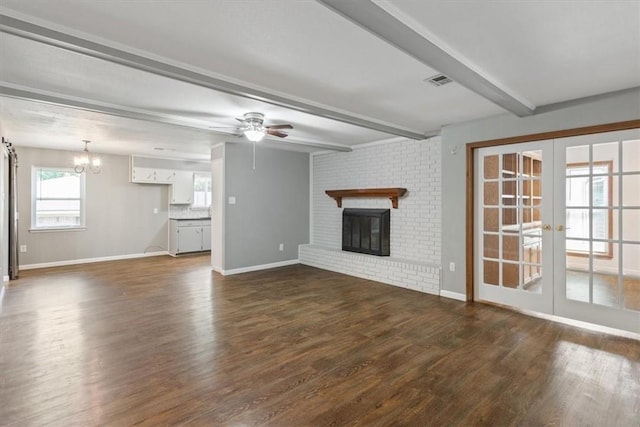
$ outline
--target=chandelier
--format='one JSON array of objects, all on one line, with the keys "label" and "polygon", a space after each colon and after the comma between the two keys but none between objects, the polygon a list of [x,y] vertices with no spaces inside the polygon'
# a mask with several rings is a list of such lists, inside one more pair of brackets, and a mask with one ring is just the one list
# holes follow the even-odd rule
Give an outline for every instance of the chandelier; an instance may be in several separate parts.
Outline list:
[{"label": "chandelier", "polygon": [[74,157],[74,171],[79,174],[87,171],[91,171],[92,173],[97,174],[101,172],[101,159],[98,157],[90,153],[88,149],[88,144],[92,141],[88,140],[82,140],[85,144],[84,150]]}]

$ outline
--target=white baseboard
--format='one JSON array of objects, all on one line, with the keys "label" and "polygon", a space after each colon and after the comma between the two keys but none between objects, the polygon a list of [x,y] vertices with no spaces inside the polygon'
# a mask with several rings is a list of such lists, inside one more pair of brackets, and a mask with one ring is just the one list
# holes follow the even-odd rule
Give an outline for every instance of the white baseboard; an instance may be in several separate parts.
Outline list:
[{"label": "white baseboard", "polygon": [[466,295],[461,293],[453,292],[445,290],[440,290],[440,296],[465,302],[466,302]]},{"label": "white baseboard", "polygon": [[134,254],[89,258],[72,260],[68,260],[44,263],[20,265],[19,270],[25,270],[72,265],[90,263],[109,261],[130,259],[165,255],[169,255],[168,251],[160,251],[156,252],[153,252]]},{"label": "white baseboard", "polygon": [[2,311],[3,304],[3,300],[5,295],[5,287],[6,285],[4,283],[0,285],[0,314]]},{"label": "white baseboard", "polygon": [[262,270],[280,267],[292,265],[299,264],[299,259],[294,259],[292,260],[282,261],[268,264],[258,265],[233,269],[229,270],[220,270],[214,266],[213,269],[223,275],[233,275],[242,273]]}]

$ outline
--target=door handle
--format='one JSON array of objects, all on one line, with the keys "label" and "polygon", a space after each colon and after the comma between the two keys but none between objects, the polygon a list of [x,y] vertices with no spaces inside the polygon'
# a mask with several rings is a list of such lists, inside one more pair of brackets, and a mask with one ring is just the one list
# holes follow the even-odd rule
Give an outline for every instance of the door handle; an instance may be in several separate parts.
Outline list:
[{"label": "door handle", "polygon": [[557,231],[563,231],[571,229],[569,228],[571,227],[566,227],[566,228],[562,225],[557,225],[556,228]]},{"label": "door handle", "polygon": [[543,226],[542,224],[542,229],[546,231],[550,231],[552,228],[550,224],[544,224]]}]

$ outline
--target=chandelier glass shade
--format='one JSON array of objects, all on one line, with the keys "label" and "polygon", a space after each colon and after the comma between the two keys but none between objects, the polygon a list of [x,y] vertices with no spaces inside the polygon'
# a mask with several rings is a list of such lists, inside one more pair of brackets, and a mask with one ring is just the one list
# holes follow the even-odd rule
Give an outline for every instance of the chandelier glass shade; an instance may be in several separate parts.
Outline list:
[{"label": "chandelier glass shade", "polygon": [[79,174],[89,171],[95,174],[101,173],[101,159],[97,156],[89,152],[88,147],[89,140],[82,140],[85,144],[84,150],[75,156],[74,157],[74,171]]}]

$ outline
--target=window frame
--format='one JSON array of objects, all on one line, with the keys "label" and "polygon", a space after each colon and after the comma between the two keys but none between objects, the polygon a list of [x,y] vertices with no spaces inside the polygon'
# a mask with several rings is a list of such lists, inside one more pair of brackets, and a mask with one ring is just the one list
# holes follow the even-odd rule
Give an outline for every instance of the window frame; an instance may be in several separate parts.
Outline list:
[{"label": "window frame", "polygon": [[[29,231],[34,232],[61,231],[80,231],[86,229],[86,178],[84,173],[77,174],[73,168],[48,166],[32,166],[31,175],[31,221]],[[37,226],[36,223],[37,212],[36,208],[38,199],[37,196],[37,172],[42,170],[49,171],[69,173],[77,175],[80,179],[79,199],[80,221],[80,225],[64,226]]]},{"label": "window frame", "polygon": [[[613,260],[613,244],[612,240],[613,232],[613,175],[613,161],[608,160],[602,161],[568,163],[565,169],[576,168],[582,168],[589,167],[588,179],[592,180],[594,176],[593,171],[593,167],[598,166],[606,166],[607,171],[606,174],[597,174],[596,177],[604,177],[607,181],[608,197],[606,205],[608,209],[607,218],[608,224],[607,224],[606,251],[602,252],[593,251],[593,258]],[[567,256],[580,257],[590,257],[589,251],[580,251],[566,249]],[[593,209],[593,194],[589,201],[589,208]],[[593,216],[589,220],[592,227]],[[572,176],[567,173],[566,176]]]}]

